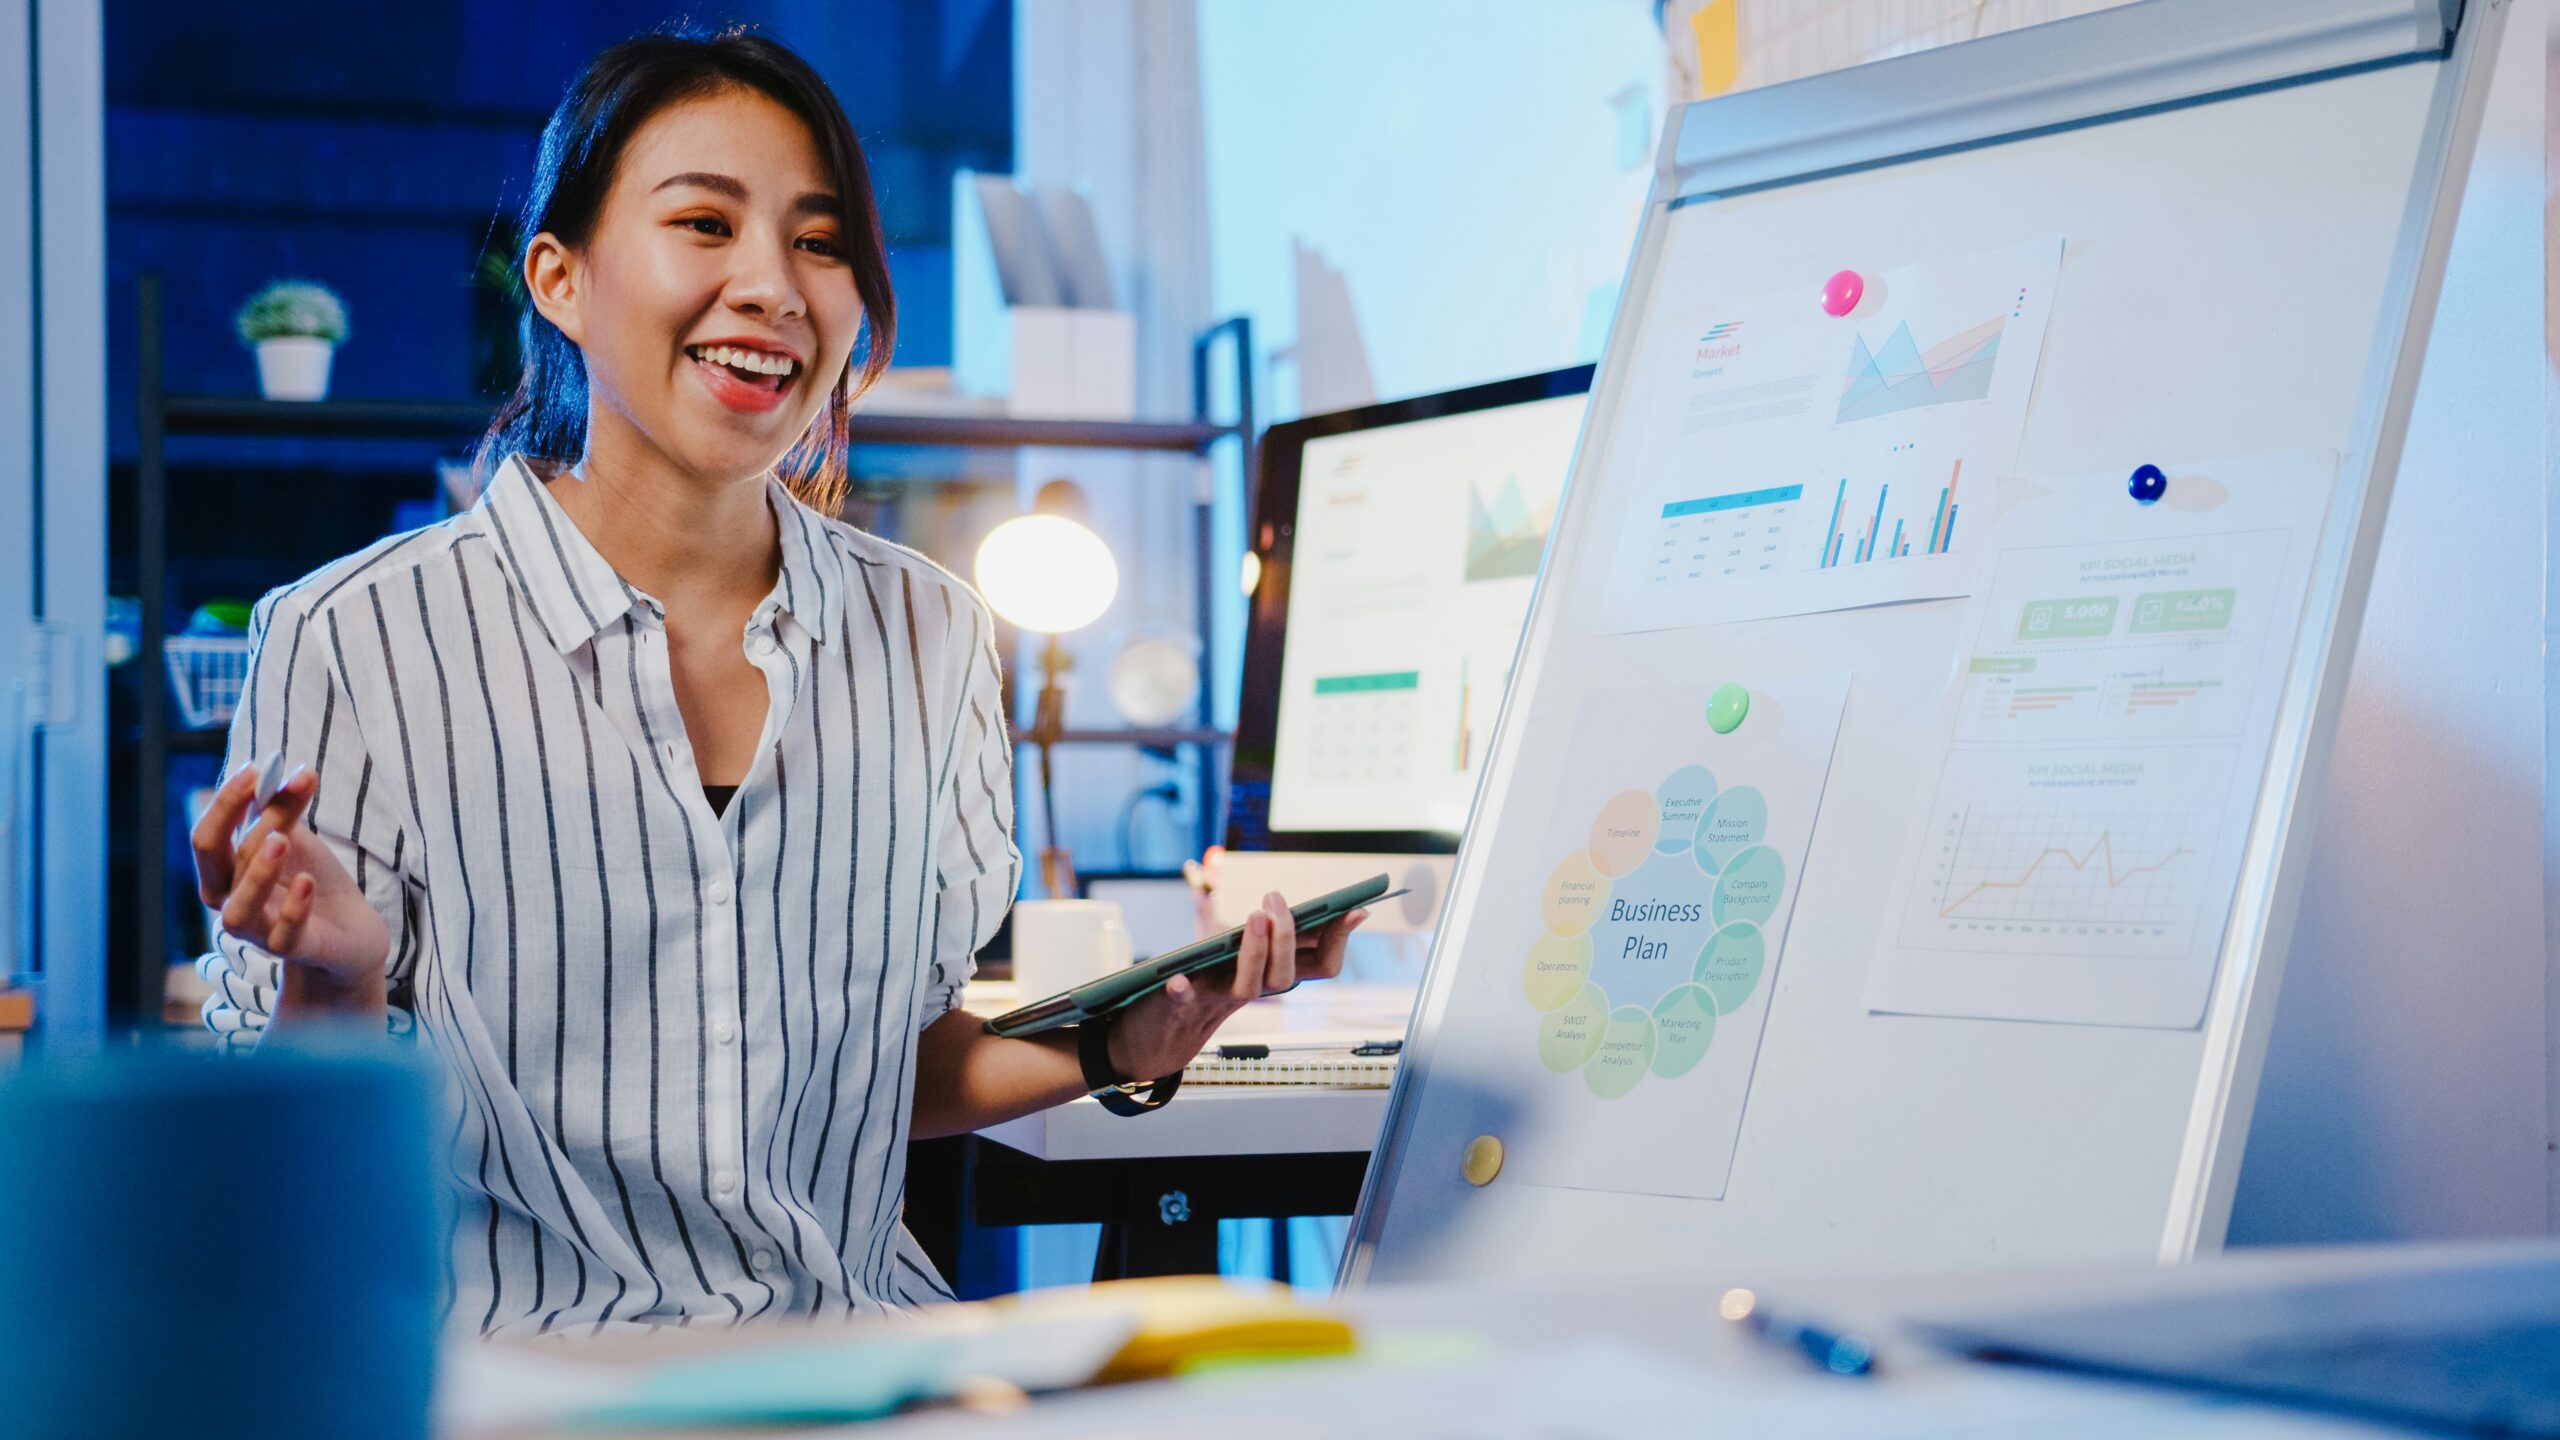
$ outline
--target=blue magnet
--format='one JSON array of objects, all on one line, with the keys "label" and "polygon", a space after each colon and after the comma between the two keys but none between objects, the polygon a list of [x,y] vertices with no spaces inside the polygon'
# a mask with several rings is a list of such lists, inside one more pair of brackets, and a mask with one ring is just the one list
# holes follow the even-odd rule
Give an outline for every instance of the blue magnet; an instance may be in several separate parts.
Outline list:
[{"label": "blue magnet", "polygon": [[2130,477],[2128,489],[2133,500],[2146,505],[2156,502],[2164,495],[2167,487],[2167,477],[2158,466],[2146,463],[2139,466]]}]

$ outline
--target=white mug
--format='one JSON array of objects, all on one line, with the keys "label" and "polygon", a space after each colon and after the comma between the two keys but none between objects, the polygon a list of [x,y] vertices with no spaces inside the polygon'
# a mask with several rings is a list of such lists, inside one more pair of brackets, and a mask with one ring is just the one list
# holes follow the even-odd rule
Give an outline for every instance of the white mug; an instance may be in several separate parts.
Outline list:
[{"label": "white mug", "polygon": [[1043,998],[1105,976],[1131,964],[1133,946],[1116,902],[1081,899],[1041,899],[1019,901],[1013,906],[1011,927],[1014,974],[1024,1001]]}]

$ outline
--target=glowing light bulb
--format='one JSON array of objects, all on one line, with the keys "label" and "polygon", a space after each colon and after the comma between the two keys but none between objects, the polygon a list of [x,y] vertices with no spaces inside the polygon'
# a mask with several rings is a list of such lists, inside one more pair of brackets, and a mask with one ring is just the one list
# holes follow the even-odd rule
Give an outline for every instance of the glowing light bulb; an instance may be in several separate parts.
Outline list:
[{"label": "glowing light bulb", "polygon": [[989,604],[1006,619],[1023,630],[1051,634],[1073,631],[1091,623],[1108,608],[1117,591],[1117,566],[1107,546],[1093,531],[1071,519],[1055,514],[1032,514],[1007,521],[988,534],[976,553],[974,568],[977,585]]}]

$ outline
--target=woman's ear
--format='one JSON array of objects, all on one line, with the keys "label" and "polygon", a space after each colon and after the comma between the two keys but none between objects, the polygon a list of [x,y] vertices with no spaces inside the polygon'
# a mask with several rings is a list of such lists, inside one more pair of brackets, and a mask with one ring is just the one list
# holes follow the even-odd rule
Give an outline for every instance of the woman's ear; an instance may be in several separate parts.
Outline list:
[{"label": "woman's ear", "polygon": [[576,255],[548,231],[537,234],[528,244],[523,261],[526,293],[538,312],[573,343],[583,344],[580,314],[582,293]]}]

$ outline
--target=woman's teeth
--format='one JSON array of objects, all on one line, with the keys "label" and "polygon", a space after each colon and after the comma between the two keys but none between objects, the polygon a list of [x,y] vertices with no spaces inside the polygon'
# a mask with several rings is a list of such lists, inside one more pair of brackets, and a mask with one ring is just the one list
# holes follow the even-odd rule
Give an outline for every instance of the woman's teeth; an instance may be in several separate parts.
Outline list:
[{"label": "woman's teeth", "polygon": [[797,371],[797,363],[786,356],[736,347],[716,346],[689,346],[686,351],[693,358],[754,375],[788,377]]}]

